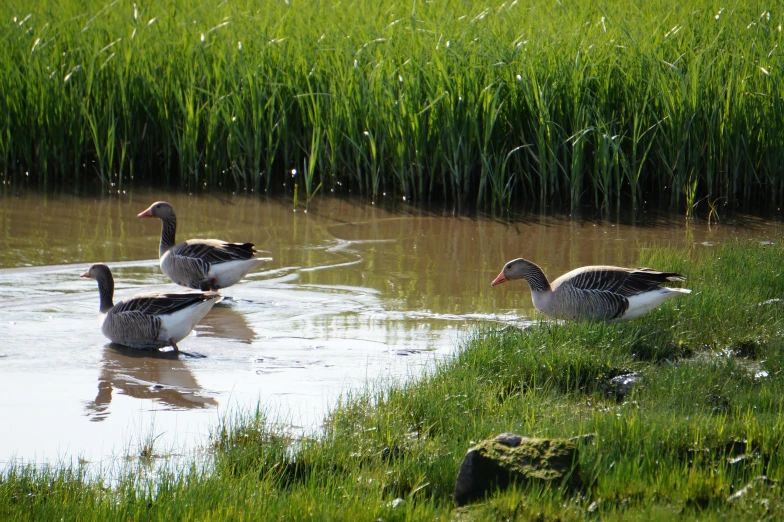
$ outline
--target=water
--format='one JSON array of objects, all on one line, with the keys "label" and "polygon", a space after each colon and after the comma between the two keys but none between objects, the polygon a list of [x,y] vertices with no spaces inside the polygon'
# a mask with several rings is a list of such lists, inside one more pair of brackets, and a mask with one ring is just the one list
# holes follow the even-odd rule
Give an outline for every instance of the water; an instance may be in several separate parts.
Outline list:
[{"label": "water", "polygon": [[[535,216],[518,223],[444,216],[404,207],[392,210],[338,199],[316,200],[309,213],[292,211],[291,203],[247,197],[218,197],[141,193],[96,199],[32,195],[0,200],[0,419],[0,463],[85,460],[97,463],[110,457],[138,454],[141,444],[153,437],[158,454],[186,454],[207,444],[210,431],[233,410],[252,411],[258,404],[294,432],[315,431],[341,393],[374,382],[413,377],[438,358],[449,354],[480,324],[525,324],[533,314],[527,286],[519,281],[491,289],[490,283],[509,259],[524,256],[540,264],[551,279],[575,267],[590,264],[634,265],[640,250],[654,244],[707,248],[733,236],[773,240],[781,235],[781,224],[751,219],[713,227],[680,219],[650,221],[644,226]],[[274,260],[223,293],[231,298],[214,309],[179,347],[206,357],[192,358],[155,355],[108,345],[101,333],[96,283],[78,276],[93,262],[107,262],[116,275],[116,301],[140,291],[175,289],[156,266],[160,221],[134,217],[156,199],[168,199],[178,213],[178,239],[209,237],[251,243],[272,253]]]}]

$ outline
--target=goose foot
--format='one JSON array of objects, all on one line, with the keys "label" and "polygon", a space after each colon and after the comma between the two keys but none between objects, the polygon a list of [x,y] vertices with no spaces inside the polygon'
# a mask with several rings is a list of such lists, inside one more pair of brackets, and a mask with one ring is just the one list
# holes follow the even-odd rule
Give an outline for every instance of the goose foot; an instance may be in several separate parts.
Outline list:
[{"label": "goose foot", "polygon": [[178,353],[188,357],[195,358],[206,358],[207,356],[202,354],[193,352],[179,351]]}]

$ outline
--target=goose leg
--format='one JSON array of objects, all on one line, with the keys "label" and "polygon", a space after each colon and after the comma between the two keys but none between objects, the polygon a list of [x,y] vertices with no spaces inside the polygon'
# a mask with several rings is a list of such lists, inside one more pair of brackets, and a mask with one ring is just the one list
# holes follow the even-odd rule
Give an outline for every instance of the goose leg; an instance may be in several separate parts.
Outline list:
[{"label": "goose leg", "polygon": [[199,285],[201,291],[216,291],[219,289],[216,284],[217,278],[216,276],[212,276],[204,281]]},{"label": "goose leg", "polygon": [[188,352],[180,350],[172,338],[170,338],[169,341],[173,349],[173,354],[181,354],[189,357],[196,358],[204,358],[207,357],[201,354]]}]

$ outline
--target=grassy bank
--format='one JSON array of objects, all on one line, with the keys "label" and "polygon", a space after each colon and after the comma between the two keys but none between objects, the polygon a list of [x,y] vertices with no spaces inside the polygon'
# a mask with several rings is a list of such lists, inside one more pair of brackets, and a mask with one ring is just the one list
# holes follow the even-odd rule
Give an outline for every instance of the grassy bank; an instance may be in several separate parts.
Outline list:
[{"label": "grassy bank", "polygon": [[33,3],[11,0],[0,7],[0,178],[6,191],[30,180],[40,187],[85,188],[100,180],[114,191],[144,181],[193,190],[292,190],[295,183],[302,200],[319,191],[358,192],[374,198],[386,192],[417,201],[446,200],[463,206],[504,207],[528,201],[567,205],[590,204],[605,210],[624,204],[642,205],[656,201],[681,211],[703,199],[712,204],[781,203],[784,192],[784,97],[782,60],[784,11],[775,2],[665,2],[496,1],[492,3],[398,1],[301,1],[63,0]]},{"label": "grassy bank", "polygon": [[[154,482],[146,473],[130,473],[117,484],[83,481],[84,467],[37,470],[17,467],[7,471],[0,480],[0,518],[7,520],[43,519],[116,520],[302,520],[444,520],[458,516],[463,519],[574,520],[597,518],[637,520],[781,518],[784,514],[782,445],[784,441],[784,340],[782,332],[784,281],[780,270],[784,244],[733,243],[697,251],[650,250],[639,263],[684,272],[694,292],[635,322],[610,324],[538,324],[524,331],[482,330],[454,356],[421,379],[406,385],[382,386],[348,398],[333,414],[321,439],[299,441],[294,447],[259,414],[217,429],[214,439],[214,469],[158,474]],[[456,513],[450,496],[462,457],[471,443],[506,431],[545,437],[570,437],[595,432],[596,439],[581,450],[580,465],[588,488],[579,494],[543,487],[514,488]],[[632,394],[619,401],[608,388],[609,378],[628,371],[640,372],[643,381]],[[774,486],[759,484],[735,501],[727,499],[759,475],[766,475]]]}]

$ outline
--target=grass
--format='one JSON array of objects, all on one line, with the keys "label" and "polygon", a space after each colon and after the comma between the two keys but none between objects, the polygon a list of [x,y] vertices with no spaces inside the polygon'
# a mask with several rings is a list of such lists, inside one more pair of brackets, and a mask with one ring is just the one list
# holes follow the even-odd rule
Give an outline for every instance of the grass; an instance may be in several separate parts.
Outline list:
[{"label": "grass", "polygon": [[[225,421],[213,434],[213,466],[180,471],[162,469],[153,479],[138,468],[112,483],[86,479],[87,468],[63,466],[50,468],[12,467],[0,476],[0,518],[7,520],[54,519],[105,520],[213,519],[252,520],[495,520],[582,520],[586,518],[621,520],[711,520],[780,519],[784,514],[782,445],[784,441],[784,324],[784,278],[780,269],[784,245],[733,241],[710,250],[645,250],[639,263],[686,273],[693,294],[666,303],[662,308],[635,321],[623,323],[539,323],[526,330],[481,330],[454,355],[419,379],[403,384],[377,383],[366,390],[344,398],[318,437],[294,440],[260,411]],[[469,446],[501,432],[564,438],[595,432],[595,441],[584,446],[579,459],[587,490],[573,493],[556,487],[518,486],[456,511],[451,496],[459,464]],[[619,399],[608,385],[609,378],[631,371],[641,374],[643,381],[629,396]],[[769,477],[736,500],[727,499],[761,474]]]},{"label": "grass", "polygon": [[586,204],[607,212],[622,205],[643,206],[655,203],[688,212],[700,201],[716,205],[780,205],[784,194],[784,153],[779,141],[784,129],[782,6],[774,2],[677,2],[494,1],[490,3],[340,0],[311,1],[55,0],[46,3],[8,0],[0,8],[0,185],[8,192],[31,183],[42,188],[77,191],[100,185],[111,191],[152,183],[191,190],[293,191],[295,184],[308,202],[318,191],[362,194],[375,200],[386,193],[418,202],[446,200],[458,207],[508,208],[526,201],[575,207]]}]

